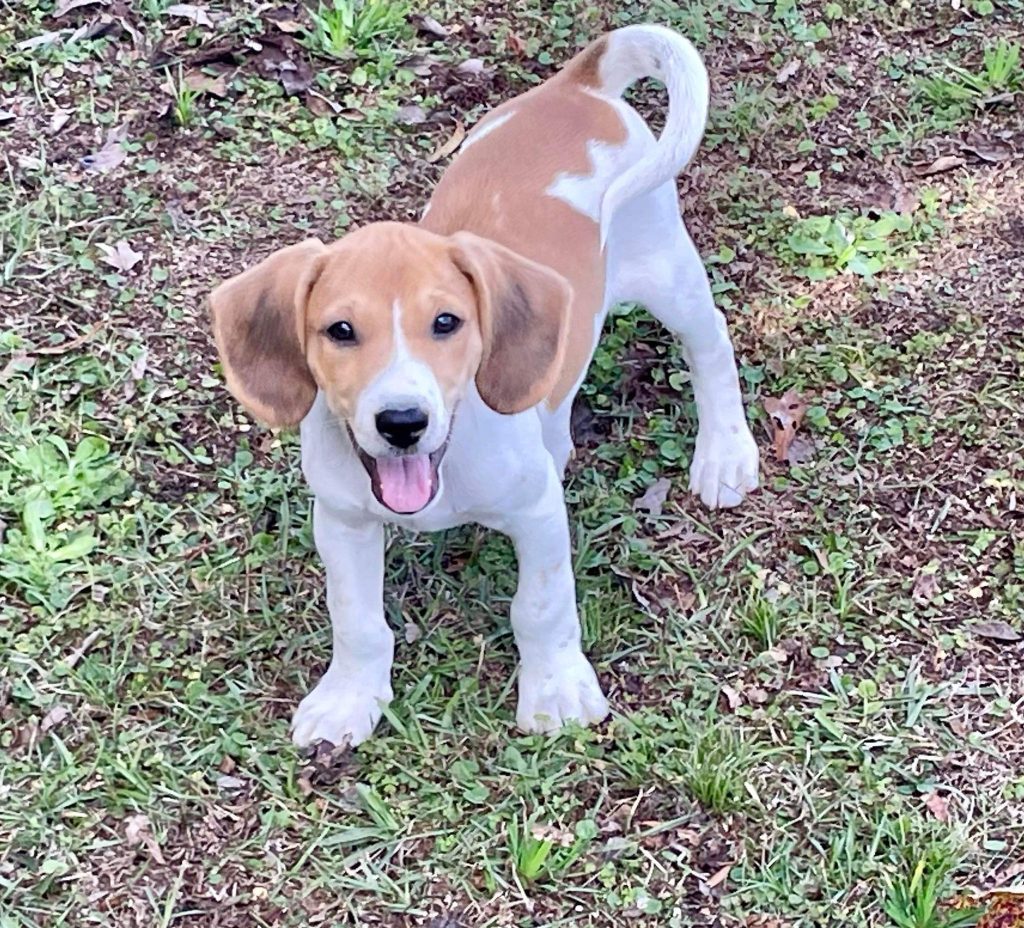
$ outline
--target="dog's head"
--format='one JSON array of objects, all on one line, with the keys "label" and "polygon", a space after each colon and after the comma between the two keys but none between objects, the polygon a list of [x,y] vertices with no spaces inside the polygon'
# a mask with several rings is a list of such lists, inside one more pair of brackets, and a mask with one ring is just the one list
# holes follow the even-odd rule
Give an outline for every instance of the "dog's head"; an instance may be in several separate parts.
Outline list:
[{"label": "dog's head", "polygon": [[483,401],[499,413],[517,413],[537,404],[549,394],[558,375],[566,335],[570,287],[560,275],[495,243],[463,231],[446,238],[409,224],[380,223],[367,226],[328,246],[314,239],[279,250],[251,269],[219,285],[210,296],[215,337],[230,390],[258,418],[274,427],[294,426],[308,413],[319,387],[333,413],[347,425],[378,501],[395,512],[410,513],[424,509],[438,491],[438,466],[447,443],[455,408],[473,380]]}]

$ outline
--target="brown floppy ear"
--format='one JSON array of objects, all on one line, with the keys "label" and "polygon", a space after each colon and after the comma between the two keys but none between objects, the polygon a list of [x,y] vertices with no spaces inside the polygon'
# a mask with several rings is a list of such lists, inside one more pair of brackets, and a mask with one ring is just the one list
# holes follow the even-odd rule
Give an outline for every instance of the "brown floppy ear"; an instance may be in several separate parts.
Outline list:
[{"label": "brown floppy ear", "polygon": [[305,307],[309,293],[319,273],[324,246],[318,239],[310,239],[277,251],[254,267],[220,284],[209,297],[215,339],[223,365],[228,387],[234,396],[260,420],[273,427],[295,426],[306,415],[316,395],[316,384],[305,360]]},{"label": "brown floppy ear", "polygon": [[454,262],[470,279],[476,291],[483,339],[483,356],[475,379],[481,398],[495,411],[506,414],[517,413],[536,405],[551,393],[559,374],[565,348],[572,290],[567,280],[555,271],[527,259],[497,243],[468,232],[458,232],[451,236]]}]

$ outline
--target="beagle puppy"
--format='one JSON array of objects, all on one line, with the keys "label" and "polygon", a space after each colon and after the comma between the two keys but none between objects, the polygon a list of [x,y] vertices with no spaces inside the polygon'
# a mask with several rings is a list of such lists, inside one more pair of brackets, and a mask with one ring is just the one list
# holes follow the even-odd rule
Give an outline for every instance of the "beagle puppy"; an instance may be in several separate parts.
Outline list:
[{"label": "beagle puppy", "polygon": [[[392,694],[393,635],[383,611],[384,523],[430,532],[472,521],[506,533],[514,543],[520,575],[510,620],[520,657],[516,724],[528,733],[556,730],[566,722],[597,723],[610,711],[594,671],[582,651],[562,477],[572,450],[570,412],[611,305],[639,301],[682,341],[700,417],[689,487],[709,507],[735,506],[758,485],[759,455],[744,415],[733,350],[700,259],[680,217],[674,178],[692,157],[702,138],[708,106],[708,78],[697,51],[684,38],[664,27],[638,24],[609,33],[578,54],[557,76],[489,113],[469,134],[418,223],[374,222],[327,246],[314,238],[284,248],[215,289],[210,298],[214,333],[229,390],[252,414],[272,427],[301,426],[302,469],[314,495],[314,538],[324,565],[334,646],[330,667],[293,716],[293,741],[359,744],[371,734]],[[659,139],[621,96],[630,84],[654,76],[668,87],[669,111]]]}]

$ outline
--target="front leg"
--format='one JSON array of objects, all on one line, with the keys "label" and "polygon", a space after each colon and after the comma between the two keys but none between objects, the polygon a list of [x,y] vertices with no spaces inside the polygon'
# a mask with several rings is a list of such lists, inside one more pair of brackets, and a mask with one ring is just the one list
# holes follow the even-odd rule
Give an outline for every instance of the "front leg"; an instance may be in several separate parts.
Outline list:
[{"label": "front leg", "polygon": [[382,714],[382,707],[393,699],[390,678],[394,648],[394,637],[385,619],[383,605],[384,529],[382,523],[370,521],[351,524],[318,501],[314,505],[314,540],[326,568],[327,602],[333,631],[333,648],[330,666],[313,691],[302,700],[295,714],[292,726],[292,740],[301,747],[322,739],[337,744],[345,742],[355,745],[369,737]]},{"label": "front leg", "polygon": [[520,729],[529,732],[555,731],[571,719],[585,725],[601,722],[610,710],[593,669],[581,650],[581,632],[577,609],[568,524],[562,488],[552,462],[547,462],[543,494],[534,504],[507,515],[495,526],[509,535],[514,543],[519,565],[519,584],[511,606],[511,624],[521,660],[516,721]]}]

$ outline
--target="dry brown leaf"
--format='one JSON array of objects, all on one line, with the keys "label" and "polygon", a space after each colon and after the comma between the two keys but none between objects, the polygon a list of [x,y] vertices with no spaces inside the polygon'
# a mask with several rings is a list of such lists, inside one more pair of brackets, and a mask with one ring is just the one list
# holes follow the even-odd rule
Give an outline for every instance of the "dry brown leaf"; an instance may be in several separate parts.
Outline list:
[{"label": "dry brown leaf", "polygon": [[962,166],[966,164],[966,159],[959,156],[949,155],[940,157],[929,163],[922,163],[914,166],[914,172],[917,176],[924,177],[948,171]]},{"label": "dry brown leaf", "polygon": [[778,73],[776,77],[776,83],[780,84],[784,84],[794,77],[801,67],[801,61],[798,59],[793,59],[786,64]]},{"label": "dry brown leaf", "polygon": [[48,711],[41,721],[39,728],[40,732],[44,734],[63,722],[70,714],[70,710],[65,706],[58,704]]},{"label": "dry brown leaf", "polygon": [[137,814],[128,817],[125,821],[125,834],[128,847],[144,846],[155,861],[163,866],[166,862],[160,847],[151,831],[151,822],[148,816],[141,814]]},{"label": "dry brown leaf", "polygon": [[210,94],[219,98],[226,98],[228,94],[228,76],[226,72],[213,76],[205,74],[200,69],[188,71],[184,76],[184,84],[190,89],[200,94]]},{"label": "dry brown leaf", "polygon": [[404,627],[404,636],[406,643],[413,644],[422,637],[422,631],[416,623],[407,620]]},{"label": "dry brown leaf", "polygon": [[723,883],[727,877],[734,864],[731,862],[724,865],[713,875],[706,881],[707,888],[712,889]]},{"label": "dry brown leaf", "polygon": [[287,34],[293,34],[305,30],[306,26],[302,23],[296,20],[288,18],[282,19],[272,19],[273,24],[281,31]]},{"label": "dry brown leaf", "polygon": [[425,110],[417,104],[411,104],[398,107],[396,114],[396,121],[401,124],[413,126],[423,124],[427,119],[427,115]]},{"label": "dry brown leaf", "polygon": [[634,502],[634,509],[646,511],[655,517],[661,516],[671,484],[670,479],[662,477],[657,480],[639,497]]},{"label": "dry brown leaf", "polygon": [[985,161],[992,163],[999,163],[1011,159],[1014,150],[1010,144],[999,139],[986,137],[978,133],[972,133],[961,145],[961,149],[974,154]]},{"label": "dry brown leaf", "polygon": [[521,58],[525,56],[527,51],[525,42],[514,32],[508,35],[506,41],[507,46],[510,52],[516,56]]},{"label": "dry brown leaf", "polygon": [[764,401],[764,408],[771,420],[773,428],[773,445],[777,461],[786,461],[792,443],[801,424],[807,408],[806,402],[796,390],[790,389],[779,398],[769,398]]},{"label": "dry brown leaf", "polygon": [[912,591],[912,598],[916,601],[922,603],[926,603],[935,599],[940,594],[940,589],[934,572],[927,572],[923,571],[916,576]]},{"label": "dry brown leaf", "polygon": [[450,155],[457,150],[462,143],[466,136],[466,131],[464,126],[461,121],[456,120],[455,128],[448,140],[439,146],[426,157],[427,163],[435,163]]},{"label": "dry brown leaf", "polygon": [[55,18],[59,18],[64,16],[71,11],[80,7],[96,5],[101,3],[106,6],[108,0],[59,0],[51,15]]},{"label": "dry brown leaf", "polygon": [[127,154],[121,143],[120,139],[109,139],[98,152],[86,156],[80,159],[81,165],[88,171],[100,173],[106,173],[117,167],[125,160]]},{"label": "dry brown leaf", "polygon": [[197,26],[201,26],[207,28],[213,28],[213,23],[208,14],[206,8],[193,4],[180,3],[169,6],[164,9],[164,14],[169,16],[189,19]]},{"label": "dry brown leaf", "polygon": [[530,829],[532,837],[539,841],[547,841],[554,845],[558,845],[564,847],[569,847],[573,844],[575,839],[572,832],[554,825],[548,824],[534,824]]},{"label": "dry brown leaf", "polygon": [[725,697],[731,711],[735,711],[742,703],[742,698],[738,691],[729,685],[722,685],[721,692]]},{"label": "dry brown leaf", "polygon": [[474,77],[483,76],[486,72],[486,68],[482,59],[478,58],[470,58],[463,62],[455,69],[458,74],[465,77]]},{"label": "dry brown leaf", "polygon": [[924,801],[925,806],[935,819],[940,822],[945,823],[949,821],[949,808],[948,801],[936,791],[933,790],[925,796]]},{"label": "dry brown leaf", "polygon": [[1020,641],[1023,636],[1005,621],[995,620],[975,623],[969,628],[978,636],[989,639],[1010,643]]},{"label": "dry brown leaf", "polygon": [[97,247],[102,251],[104,256],[99,260],[123,272],[128,272],[144,257],[142,253],[134,251],[128,242],[122,239],[111,246],[104,243],[98,243]]},{"label": "dry brown leaf", "polygon": [[49,133],[52,135],[58,133],[67,123],[70,120],[71,114],[70,112],[61,108],[57,108],[51,115],[49,126]]},{"label": "dry brown leaf", "polygon": [[424,14],[415,14],[412,19],[418,30],[436,38],[446,38],[451,32],[431,16]]}]

